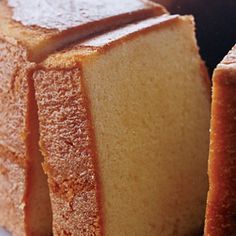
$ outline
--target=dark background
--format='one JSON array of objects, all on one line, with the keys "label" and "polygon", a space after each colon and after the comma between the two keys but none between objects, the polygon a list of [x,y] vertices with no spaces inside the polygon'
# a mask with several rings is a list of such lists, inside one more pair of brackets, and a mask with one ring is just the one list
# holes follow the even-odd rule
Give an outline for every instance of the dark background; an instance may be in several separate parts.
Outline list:
[{"label": "dark background", "polygon": [[200,52],[204,60],[205,60],[210,73],[213,71],[216,66],[223,58],[234,45],[236,42],[236,0],[152,0],[158,2],[166,6],[169,11],[173,14],[193,14],[195,18],[196,24],[196,31],[197,35],[198,43],[200,47]]}]

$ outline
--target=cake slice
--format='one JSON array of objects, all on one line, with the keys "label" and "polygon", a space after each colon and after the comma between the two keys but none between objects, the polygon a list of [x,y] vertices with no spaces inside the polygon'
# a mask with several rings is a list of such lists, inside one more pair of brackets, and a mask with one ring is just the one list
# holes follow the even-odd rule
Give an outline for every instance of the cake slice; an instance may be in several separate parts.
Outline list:
[{"label": "cake slice", "polygon": [[200,235],[202,231],[208,185],[207,176],[208,141],[210,106],[210,92],[207,74],[198,53],[195,39],[193,21],[191,17],[170,16],[165,15],[148,19],[93,37],[59,53],[52,55],[42,62],[33,75],[40,126],[40,145],[45,159],[44,168],[48,177],[53,216],[53,230],[55,235],[132,235],[167,236]]},{"label": "cake slice", "polygon": [[160,15],[166,12],[161,6],[147,2],[136,0],[129,1],[125,0],[109,2],[105,0],[97,2],[89,1],[85,5],[83,0],[70,1],[62,6],[62,1],[51,2],[47,1],[3,0],[0,5],[0,111],[0,225],[8,229],[15,236],[28,235],[52,235],[52,218],[47,179],[41,166],[43,159],[38,146],[39,136],[37,107],[32,76],[37,63],[51,53],[89,35],[102,31],[156,15]]},{"label": "cake slice", "polygon": [[236,47],[234,47],[218,66],[214,72],[213,81],[212,115],[211,124],[211,138],[209,164],[209,171],[210,187],[208,197],[206,218],[205,235],[207,236],[236,235],[236,221],[235,217],[236,211],[236,193],[235,189],[236,183],[236,150],[235,146],[236,138],[235,140],[236,127],[235,123],[236,111]]}]

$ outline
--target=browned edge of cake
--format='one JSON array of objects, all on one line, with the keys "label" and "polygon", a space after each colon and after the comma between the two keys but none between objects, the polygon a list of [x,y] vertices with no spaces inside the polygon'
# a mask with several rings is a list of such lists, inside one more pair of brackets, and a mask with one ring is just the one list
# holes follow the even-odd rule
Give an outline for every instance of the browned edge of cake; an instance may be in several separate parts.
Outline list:
[{"label": "browned edge of cake", "polygon": [[236,235],[236,222],[235,218],[236,210],[236,193],[235,189],[236,181],[236,155],[235,157],[236,150],[235,146],[236,138],[235,134],[236,132],[236,125],[235,123],[236,111],[236,48],[235,46],[217,67],[214,72],[213,79],[212,111],[211,126],[211,130],[209,162],[209,168],[208,170],[210,186],[208,196],[206,216],[205,231],[205,236],[226,235]]}]

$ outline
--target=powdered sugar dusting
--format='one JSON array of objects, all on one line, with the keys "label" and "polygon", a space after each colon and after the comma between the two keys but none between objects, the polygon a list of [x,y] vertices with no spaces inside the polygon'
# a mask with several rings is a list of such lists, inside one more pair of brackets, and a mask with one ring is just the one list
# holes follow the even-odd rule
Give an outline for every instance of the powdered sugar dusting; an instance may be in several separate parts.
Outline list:
[{"label": "powdered sugar dusting", "polygon": [[44,28],[51,29],[65,30],[69,28],[110,17],[113,16],[131,12],[141,9],[150,7],[150,5],[145,3],[140,0],[96,0],[32,0],[8,0],[9,6],[13,8],[13,16],[14,20],[18,21],[25,25],[36,25]]}]

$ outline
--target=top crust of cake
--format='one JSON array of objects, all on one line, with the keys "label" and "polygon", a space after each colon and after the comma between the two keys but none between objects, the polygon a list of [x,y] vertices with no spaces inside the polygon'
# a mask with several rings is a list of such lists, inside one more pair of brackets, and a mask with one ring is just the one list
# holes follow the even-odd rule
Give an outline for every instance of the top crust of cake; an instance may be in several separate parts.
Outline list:
[{"label": "top crust of cake", "polygon": [[88,56],[92,56],[106,51],[110,49],[114,46],[118,44],[124,43],[131,38],[141,34],[144,34],[155,28],[158,30],[162,28],[176,23],[180,23],[184,21],[189,21],[192,23],[192,16],[188,16],[170,15],[166,14],[161,16],[157,17],[150,18],[136,23],[129,24],[125,26],[98,36],[87,39],[71,47],[61,51],[61,52],[50,55],[43,63],[44,66],[49,67],[52,65],[60,68],[65,66],[65,62],[67,67],[71,68],[76,67],[78,63],[84,59],[88,59]]},{"label": "top crust of cake", "polygon": [[235,78],[236,76],[236,44],[232,49],[225,57],[217,67],[214,72],[213,79],[213,83],[217,81],[217,83],[222,84],[235,84],[236,82]]},{"label": "top crust of cake", "polygon": [[158,16],[167,13],[165,9],[158,4],[152,3],[148,1],[136,0],[119,0],[112,1],[108,0],[96,1],[90,0],[85,2],[85,0],[74,0],[66,1],[58,0],[50,2],[46,0],[39,1],[21,0],[4,0],[0,2],[0,16],[0,32],[21,42],[29,50],[29,59],[36,62],[41,61],[49,54],[70,44],[75,43],[92,35],[107,31],[127,24],[133,22],[139,21],[154,16]]},{"label": "top crust of cake", "polygon": [[42,27],[42,28],[64,30],[86,24],[103,19],[108,18],[125,14],[131,14],[137,11],[144,10],[153,10],[154,4],[150,2],[146,2],[138,0],[112,0],[114,1],[106,0],[95,1],[93,0],[72,0],[66,1],[57,0],[51,1],[33,0],[35,1],[27,0],[8,0],[8,4],[13,10],[13,19],[20,22],[24,25],[29,26],[36,25]]},{"label": "top crust of cake", "polygon": [[236,44],[232,49],[226,56],[218,66],[217,69],[227,69],[234,70],[236,73]]}]

